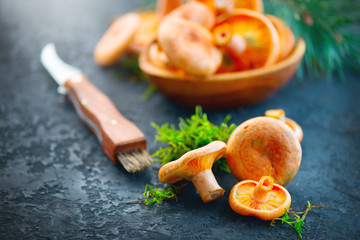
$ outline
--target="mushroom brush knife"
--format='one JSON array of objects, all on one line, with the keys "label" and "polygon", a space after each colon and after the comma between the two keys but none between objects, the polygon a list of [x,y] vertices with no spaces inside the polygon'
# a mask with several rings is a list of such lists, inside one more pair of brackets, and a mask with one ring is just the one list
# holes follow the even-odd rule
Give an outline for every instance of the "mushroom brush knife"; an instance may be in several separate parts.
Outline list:
[{"label": "mushroom brush knife", "polygon": [[136,172],[144,169],[152,164],[152,160],[146,149],[146,141],[143,133],[131,122],[124,117],[117,109],[110,99],[93,85],[81,71],[81,70],[65,63],[57,55],[54,44],[49,43],[42,49],[40,58],[43,65],[53,78],[59,85],[58,92],[66,95],[74,107],[80,119],[90,130],[97,138],[107,156],[111,159],[114,164],[122,164],[128,172]]}]

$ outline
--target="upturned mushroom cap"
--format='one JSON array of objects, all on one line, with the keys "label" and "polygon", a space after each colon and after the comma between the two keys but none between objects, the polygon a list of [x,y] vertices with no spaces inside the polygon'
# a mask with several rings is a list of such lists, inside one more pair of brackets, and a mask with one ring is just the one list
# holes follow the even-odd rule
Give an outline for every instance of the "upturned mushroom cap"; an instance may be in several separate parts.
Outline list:
[{"label": "upturned mushroom cap", "polygon": [[233,210],[239,214],[244,215],[251,216],[255,216],[263,220],[271,220],[281,216],[285,213],[285,209],[289,209],[291,202],[291,197],[287,190],[283,187],[277,184],[274,184],[272,178],[268,176],[263,176],[259,182],[251,180],[247,180],[237,183],[232,189],[229,196],[229,202],[230,206]]},{"label": "upturned mushroom cap", "polygon": [[227,54],[231,56],[232,60],[237,64],[237,71],[264,67],[274,64],[278,58],[280,50],[280,44],[279,35],[271,21],[268,19],[261,13],[255,11],[244,9],[236,9],[229,14],[219,17],[219,21],[216,23],[215,28],[227,23],[230,27],[230,30],[232,34],[231,40],[224,48]]},{"label": "upturned mushroom cap", "polygon": [[285,120],[285,124],[287,124],[294,132],[296,136],[300,143],[303,139],[303,131],[299,124],[293,120],[289,118],[286,118]]},{"label": "upturned mushroom cap", "polygon": [[283,122],[291,128],[294,132],[299,142],[301,142],[303,138],[303,131],[299,124],[293,120],[285,117],[285,111],[282,109],[270,109],[265,112],[265,116],[267,117],[271,117],[279,120]]},{"label": "upturned mushroom cap", "polygon": [[289,126],[278,120],[268,117],[257,117],[246,121],[237,127],[232,134],[227,144],[227,162],[234,177],[239,180],[244,180],[249,179],[258,181],[263,176],[271,176],[275,182],[284,186],[291,181],[296,174],[301,163],[302,151],[300,144],[293,131]]},{"label": "upturned mushroom cap", "polygon": [[203,147],[190,151],[177,160],[168,163],[161,167],[158,174],[159,180],[164,183],[174,183],[184,179],[192,181],[199,194],[204,202],[212,202],[224,195],[224,191],[218,184],[211,170],[213,163],[222,157],[226,151],[226,143],[219,141],[215,141]]}]

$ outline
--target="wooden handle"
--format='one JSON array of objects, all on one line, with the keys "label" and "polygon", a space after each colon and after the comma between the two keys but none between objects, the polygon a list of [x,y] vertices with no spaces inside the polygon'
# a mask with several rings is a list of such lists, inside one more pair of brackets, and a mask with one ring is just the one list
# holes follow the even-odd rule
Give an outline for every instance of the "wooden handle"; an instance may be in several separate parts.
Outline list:
[{"label": "wooden handle", "polygon": [[120,114],[115,106],[109,98],[95,87],[87,78],[85,75],[79,75],[65,82],[65,87],[67,90],[69,98],[82,122],[87,126],[98,139],[101,144],[104,151],[114,164],[120,164],[116,157],[117,153],[124,152],[141,148],[146,149],[146,141],[143,134],[135,125]]}]

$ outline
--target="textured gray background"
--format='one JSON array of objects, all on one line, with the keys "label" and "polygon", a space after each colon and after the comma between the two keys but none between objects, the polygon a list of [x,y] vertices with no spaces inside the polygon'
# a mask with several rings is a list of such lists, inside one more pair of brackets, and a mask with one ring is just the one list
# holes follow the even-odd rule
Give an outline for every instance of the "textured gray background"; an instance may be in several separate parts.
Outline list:
[{"label": "textured gray background", "polygon": [[[238,215],[229,208],[227,198],[231,188],[237,181],[229,174],[216,173],[219,184],[226,190],[225,196],[215,203],[203,204],[190,183],[179,197],[179,202],[166,202],[160,205],[126,204],[127,201],[140,199],[146,183],[162,186],[157,179],[158,163],[144,172],[133,175],[114,165],[106,158],[97,141],[78,120],[74,110],[56,91],[56,85],[40,64],[39,55],[41,48],[50,41],[54,41],[62,58],[85,71],[93,83],[111,98],[122,113],[136,124],[144,133],[149,143],[149,150],[152,154],[158,147],[153,144],[155,132],[150,123],[177,123],[179,117],[189,117],[195,111],[171,103],[160,94],[156,94],[147,101],[143,101],[141,96],[148,85],[143,83],[135,84],[126,77],[119,79],[113,76],[108,69],[103,69],[94,64],[92,56],[93,50],[112,18],[139,7],[143,1],[45,0],[0,0],[0,239],[104,239],[123,238],[170,239],[298,239],[297,235],[289,226],[270,227],[268,222]],[[360,84],[359,77],[349,73],[347,81],[343,83],[336,81],[329,83],[319,79],[293,80],[268,101],[252,107],[217,111],[207,111],[210,120],[218,125],[227,114],[233,115],[231,122],[238,124],[250,118],[262,115],[268,108],[284,108],[288,116],[296,120],[304,129],[303,159],[299,172],[287,188],[292,196],[292,207],[299,210],[304,208],[307,200],[316,205],[322,203],[328,205],[326,209],[312,211],[306,220],[306,228],[303,233],[304,239],[354,239],[360,237],[360,160]]]}]

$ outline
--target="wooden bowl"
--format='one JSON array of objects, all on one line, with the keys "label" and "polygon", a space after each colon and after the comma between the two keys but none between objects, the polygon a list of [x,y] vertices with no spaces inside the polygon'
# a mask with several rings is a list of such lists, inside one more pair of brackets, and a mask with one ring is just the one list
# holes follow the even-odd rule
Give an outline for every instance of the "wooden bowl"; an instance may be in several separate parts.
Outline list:
[{"label": "wooden bowl", "polygon": [[198,78],[190,76],[175,75],[172,71],[154,65],[149,59],[147,49],[140,54],[139,62],[141,70],[145,73],[160,92],[173,101],[181,105],[191,107],[199,105],[206,109],[218,109],[231,108],[256,104],[268,98],[289,81],[295,73],[297,68],[303,57],[306,47],[304,40],[299,38],[291,54],[285,59],[273,65],[266,67],[238,72],[217,74],[204,78]]}]

